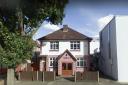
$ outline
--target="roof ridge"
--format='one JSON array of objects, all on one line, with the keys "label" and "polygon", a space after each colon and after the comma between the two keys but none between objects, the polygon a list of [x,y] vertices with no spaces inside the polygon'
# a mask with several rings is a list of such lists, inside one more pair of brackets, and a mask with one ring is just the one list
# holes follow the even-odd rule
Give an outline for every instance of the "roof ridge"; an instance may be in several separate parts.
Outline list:
[{"label": "roof ridge", "polygon": [[60,29],[53,32],[38,39],[39,40],[87,40],[91,41],[93,39],[89,37],[73,29],[69,27],[66,27],[68,30],[63,31],[64,28],[65,30],[65,27],[61,28]]}]

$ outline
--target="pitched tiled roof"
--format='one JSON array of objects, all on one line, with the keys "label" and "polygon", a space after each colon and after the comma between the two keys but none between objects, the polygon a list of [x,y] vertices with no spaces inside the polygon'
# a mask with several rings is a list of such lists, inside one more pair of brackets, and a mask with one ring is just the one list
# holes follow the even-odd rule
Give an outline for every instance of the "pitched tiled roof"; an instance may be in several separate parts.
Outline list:
[{"label": "pitched tiled roof", "polygon": [[87,40],[91,41],[92,39],[91,38],[86,36],[87,35],[84,35],[70,28],[66,25],[64,27],[54,32],[43,37],[38,39],[39,40]]}]

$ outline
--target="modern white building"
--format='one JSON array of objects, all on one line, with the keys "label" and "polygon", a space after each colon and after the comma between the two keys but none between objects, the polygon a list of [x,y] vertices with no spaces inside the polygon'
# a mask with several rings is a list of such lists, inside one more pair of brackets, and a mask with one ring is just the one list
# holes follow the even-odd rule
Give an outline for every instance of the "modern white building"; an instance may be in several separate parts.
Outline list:
[{"label": "modern white building", "polygon": [[128,35],[128,16],[114,16],[111,20],[104,28],[100,33],[100,44],[101,56],[99,60],[100,70],[105,74],[120,82],[128,82],[128,66],[127,68],[128,64],[128,37],[127,39]]}]

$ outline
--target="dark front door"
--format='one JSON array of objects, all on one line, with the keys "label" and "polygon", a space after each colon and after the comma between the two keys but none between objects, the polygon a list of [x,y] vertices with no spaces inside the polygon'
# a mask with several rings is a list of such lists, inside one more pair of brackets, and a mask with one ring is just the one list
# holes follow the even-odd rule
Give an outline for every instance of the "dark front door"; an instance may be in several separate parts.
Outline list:
[{"label": "dark front door", "polygon": [[65,76],[71,76],[72,74],[72,63],[62,63],[62,75]]}]

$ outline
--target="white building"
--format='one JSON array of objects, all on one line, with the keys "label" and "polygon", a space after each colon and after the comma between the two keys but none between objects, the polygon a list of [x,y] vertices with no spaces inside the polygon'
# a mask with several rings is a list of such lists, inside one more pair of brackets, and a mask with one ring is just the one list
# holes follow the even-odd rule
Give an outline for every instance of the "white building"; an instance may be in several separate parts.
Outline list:
[{"label": "white building", "polygon": [[97,36],[93,37],[91,42],[90,43],[90,54],[94,54],[96,51],[96,53],[99,52],[100,43],[98,42],[100,42],[99,37],[100,36]]},{"label": "white building", "polygon": [[102,55],[99,60],[100,70],[105,74],[120,82],[128,82],[128,66],[127,68],[128,64],[128,37],[127,39],[128,35],[128,16],[114,16],[112,19],[104,28],[100,33],[100,39],[101,43],[100,45],[101,55]]}]

